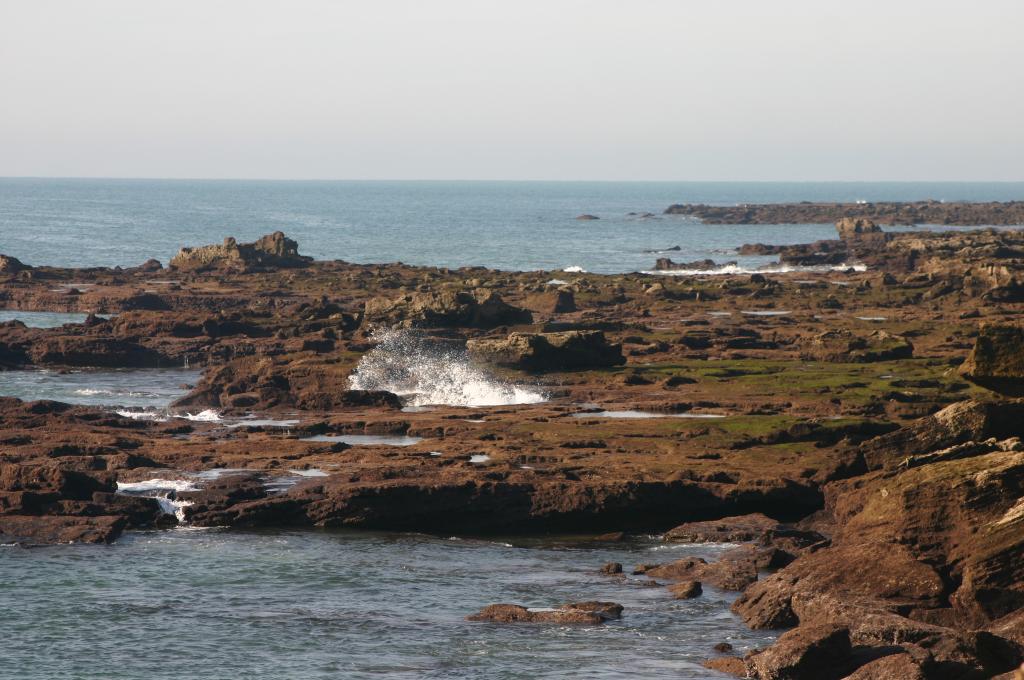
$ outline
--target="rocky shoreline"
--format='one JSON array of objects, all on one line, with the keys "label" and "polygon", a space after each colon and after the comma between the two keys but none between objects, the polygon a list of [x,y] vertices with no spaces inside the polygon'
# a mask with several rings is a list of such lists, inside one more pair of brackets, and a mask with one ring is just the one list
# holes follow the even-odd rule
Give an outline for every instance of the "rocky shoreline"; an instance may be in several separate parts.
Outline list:
[{"label": "rocky shoreline", "polygon": [[700,204],[674,204],[665,209],[664,214],[695,217],[709,224],[784,224],[831,223],[846,218],[866,218],[878,224],[895,225],[924,225],[1003,226],[1024,224],[1024,201],[998,202],[949,202],[932,200],[914,202],[798,203],[743,204],[734,206],[724,206]]},{"label": "rocky shoreline", "polygon": [[[474,533],[576,531],[665,532],[665,541],[728,541],[743,544],[712,564],[693,559],[636,567],[636,573],[668,586],[666,597],[699,597],[702,585],[742,592],[733,609],[751,627],[789,629],[775,645],[742,658],[723,652],[709,666],[755,678],[984,678],[1012,672],[1024,659],[1024,446],[1020,443],[1024,349],[1021,327],[1024,234],[1014,231],[888,234],[861,217],[889,218],[850,210],[839,215],[839,239],[800,246],[744,246],[806,269],[791,273],[718,276],[566,273],[493,271],[311,261],[281,232],[256,241],[185,249],[166,268],[154,260],[130,269],[38,267],[0,255],[0,309],[90,313],[85,323],[35,329],[15,321],[0,324],[0,370],[203,366],[203,379],[165,413],[137,417],[90,407],[0,397],[0,541],[30,544],[113,541],[126,529],[174,526],[320,526]],[[509,604],[481,610],[481,620],[594,623],[629,613],[599,602],[570,604],[542,616]],[[161,499],[123,493],[127,485],[163,481],[169,488]],[[298,421],[286,427],[244,424],[250,415]],[[207,421],[172,417],[203,408],[221,414]],[[856,261],[864,270],[814,270]]]}]

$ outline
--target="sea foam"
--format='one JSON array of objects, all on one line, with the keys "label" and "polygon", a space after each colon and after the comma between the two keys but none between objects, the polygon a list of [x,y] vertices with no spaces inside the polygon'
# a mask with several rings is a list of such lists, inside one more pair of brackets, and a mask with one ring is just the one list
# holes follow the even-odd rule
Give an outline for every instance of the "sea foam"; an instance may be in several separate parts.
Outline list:
[{"label": "sea foam", "polygon": [[361,390],[387,390],[402,397],[413,406],[436,405],[464,406],[469,407],[542,403],[546,398],[542,391],[504,381],[490,374],[483,368],[473,363],[465,351],[444,348],[428,341],[415,332],[400,330],[378,331],[374,336],[377,345],[363,356],[349,379],[349,388]]},{"label": "sea foam", "polygon": [[185,521],[184,508],[193,505],[193,501],[183,500],[176,497],[177,492],[198,490],[196,484],[190,480],[155,478],[136,482],[117,482],[117,489],[118,493],[152,498],[156,500],[162,512],[175,516],[180,523]]},{"label": "sea foam", "polygon": [[734,264],[728,264],[710,269],[681,269],[644,271],[640,273],[651,275],[678,276],[703,276],[726,275],[763,274],[775,274],[801,272],[808,273],[823,273],[849,271],[863,272],[867,269],[866,265],[857,263],[848,264],[807,266],[778,264],[761,267],[745,267]]}]

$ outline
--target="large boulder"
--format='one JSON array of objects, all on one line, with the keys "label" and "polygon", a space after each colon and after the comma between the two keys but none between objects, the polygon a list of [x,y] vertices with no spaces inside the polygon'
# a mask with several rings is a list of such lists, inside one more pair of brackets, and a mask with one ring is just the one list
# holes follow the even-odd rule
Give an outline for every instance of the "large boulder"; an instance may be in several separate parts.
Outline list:
[{"label": "large boulder", "polygon": [[802,627],[782,635],[776,643],[768,649],[752,653],[745,659],[748,675],[763,680],[836,680],[846,674],[841,671],[848,664],[852,649],[849,630],[842,627],[824,625],[811,627]]},{"label": "large boulder", "polygon": [[626,363],[620,344],[608,342],[602,331],[577,331],[551,333],[513,333],[504,339],[487,338],[470,340],[466,345],[470,355],[477,359],[502,366],[531,371],[568,370],[616,366]]},{"label": "large boulder", "polygon": [[959,369],[960,374],[972,382],[1002,394],[1018,397],[1024,396],[1024,327],[1013,325],[990,324],[982,327],[971,352]]},{"label": "large boulder", "polygon": [[824,332],[813,337],[808,345],[801,354],[804,360],[840,363],[867,363],[912,358],[914,349],[912,343],[904,337],[883,331],[876,331],[866,336],[859,336],[843,328]]},{"label": "large boulder", "polygon": [[513,325],[533,322],[531,312],[506,304],[497,293],[484,287],[470,291],[444,290],[437,292],[414,293],[398,298],[379,297],[368,300],[364,307],[364,319],[368,322],[426,328],[437,327],[462,327],[491,328],[502,325]]},{"label": "large boulder", "polygon": [[861,238],[864,234],[880,233],[883,230],[877,224],[870,219],[864,218],[845,217],[838,220],[835,225],[839,238],[844,240]]},{"label": "large boulder", "polygon": [[222,245],[210,245],[192,248],[183,248],[169,263],[171,268],[182,271],[226,270],[243,271],[281,267],[301,267],[311,262],[312,258],[299,255],[297,242],[288,238],[282,232],[278,231],[271,234],[263,236],[253,243],[238,243],[234,237],[227,237]]}]

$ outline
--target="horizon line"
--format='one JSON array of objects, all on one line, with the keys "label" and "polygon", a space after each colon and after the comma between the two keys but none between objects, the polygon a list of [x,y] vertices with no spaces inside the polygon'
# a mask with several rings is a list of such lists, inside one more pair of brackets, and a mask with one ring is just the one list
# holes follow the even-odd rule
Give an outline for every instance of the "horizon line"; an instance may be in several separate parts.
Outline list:
[{"label": "horizon line", "polygon": [[362,182],[370,183],[405,182],[440,183],[446,182],[513,183],[625,183],[747,184],[1024,184],[1024,179],[943,179],[939,180],[921,179],[722,179],[564,179],[454,178],[324,178],[310,177],[296,178],[256,177],[114,176],[66,175],[0,175],[0,180],[55,180],[108,181],[189,181],[234,182]]}]

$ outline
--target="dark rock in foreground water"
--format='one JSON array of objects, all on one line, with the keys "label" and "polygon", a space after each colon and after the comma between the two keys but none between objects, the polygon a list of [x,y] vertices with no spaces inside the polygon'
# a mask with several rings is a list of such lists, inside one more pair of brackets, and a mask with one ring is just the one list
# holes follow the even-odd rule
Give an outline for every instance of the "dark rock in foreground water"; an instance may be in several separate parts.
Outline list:
[{"label": "dark rock in foreground water", "polygon": [[560,608],[549,610],[531,610],[523,606],[511,604],[501,604],[489,605],[476,614],[466,617],[470,621],[505,623],[541,623],[594,625],[603,623],[607,620],[620,618],[623,607],[615,603],[605,602],[569,603]]}]

